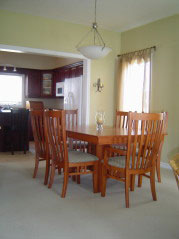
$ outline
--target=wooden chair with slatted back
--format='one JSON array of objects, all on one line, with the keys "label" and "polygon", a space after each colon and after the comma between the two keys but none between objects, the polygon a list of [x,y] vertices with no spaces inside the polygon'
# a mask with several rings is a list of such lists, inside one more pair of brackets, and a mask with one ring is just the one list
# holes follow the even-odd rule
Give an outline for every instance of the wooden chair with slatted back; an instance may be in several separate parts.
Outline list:
[{"label": "wooden chair with slatted back", "polygon": [[78,124],[78,109],[73,109],[75,110],[65,110],[66,123],[66,127],[70,127],[77,126]]},{"label": "wooden chair with slatted back", "polygon": [[[161,182],[161,174],[160,169],[161,155],[162,150],[164,141],[162,141],[160,147],[157,158],[156,169],[157,174],[158,182]],[[168,122],[168,112],[163,112],[165,116],[165,132],[167,132]]]},{"label": "wooden chair with slatted back", "polygon": [[[65,110],[66,127],[69,128],[69,127],[73,127],[78,125],[78,109],[73,109],[75,110]],[[88,144],[86,142],[73,139],[68,139],[70,145],[69,146],[75,150],[86,152],[88,149]]]},{"label": "wooden chair with slatted back", "polygon": [[[119,149],[115,149],[111,147],[105,150],[104,162],[102,168],[102,177],[101,196],[105,196],[106,188],[106,179],[111,178],[116,179],[125,183],[125,189],[126,207],[129,208],[129,187],[133,192],[134,186],[134,181],[135,175],[144,176],[150,179],[151,190],[152,194],[153,200],[157,200],[155,188],[155,168],[156,160],[160,145],[161,141],[163,140],[165,127],[164,118],[165,117],[163,113],[154,114],[146,113],[135,113],[129,112],[128,123],[128,131],[127,150],[127,154],[125,155],[124,151]],[[112,157],[114,152],[116,152],[121,156]]]},{"label": "wooden chair with slatted back", "polygon": [[[129,112],[119,111],[116,110],[115,126],[117,128],[128,128],[128,116]],[[118,145],[113,145],[113,147],[123,149],[121,150],[125,150],[127,149],[127,145],[125,144],[120,144]]]},{"label": "wooden chair with slatted back", "polygon": [[128,128],[128,116],[129,112],[119,111],[116,110],[116,114],[115,125],[116,128]]},{"label": "wooden chair with slatted back", "polygon": [[55,170],[57,168],[63,168],[64,178],[63,187],[61,197],[65,197],[67,188],[68,180],[69,176],[91,174],[93,175],[93,188],[94,192],[97,192],[98,181],[98,159],[96,156],[86,153],[79,151],[68,151],[67,148],[66,127],[65,122],[65,111],[61,110],[62,111],[49,111],[45,112],[45,122],[46,126],[45,129],[47,136],[48,134],[48,139],[50,147],[51,157],[51,173],[50,177],[49,188],[51,188],[54,180]]},{"label": "wooden chair with slatted back", "polygon": [[[156,170],[158,182],[161,182],[161,175],[160,168],[161,154],[164,141],[165,140],[162,140],[160,145],[156,160]],[[165,130],[164,128],[165,133],[167,132],[168,122],[168,112],[162,112],[164,115],[164,120]],[[141,187],[142,185],[142,178],[140,175],[138,182],[138,186]]]},{"label": "wooden chair with slatted back", "polygon": [[[84,141],[77,140],[75,139],[69,138],[67,141],[69,145],[69,148],[73,149],[73,150],[85,152],[92,153],[93,147],[92,149],[92,145]],[[65,110],[66,127],[73,127],[78,125],[78,109],[73,109],[75,110]],[[76,176],[78,177],[74,176],[72,177],[73,181],[77,181],[78,184],[80,184],[80,175]]]},{"label": "wooden chair with slatted back", "polygon": [[47,139],[45,136],[44,121],[44,111],[42,110],[31,110],[30,114],[31,116],[31,121],[33,133],[35,144],[35,166],[33,176],[34,179],[36,177],[40,161],[46,161],[46,170],[45,174],[44,183],[46,185],[48,181],[49,170],[50,164],[49,153]]},{"label": "wooden chair with slatted back", "polygon": [[29,101],[30,109],[31,110],[44,110],[44,105],[42,101]]}]

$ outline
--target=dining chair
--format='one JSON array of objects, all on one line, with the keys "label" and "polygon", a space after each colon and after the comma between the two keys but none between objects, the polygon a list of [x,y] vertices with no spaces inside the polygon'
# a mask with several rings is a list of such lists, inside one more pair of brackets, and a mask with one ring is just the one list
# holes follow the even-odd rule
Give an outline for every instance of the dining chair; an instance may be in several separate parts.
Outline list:
[{"label": "dining chair", "polygon": [[[129,187],[133,192],[134,188],[134,184],[135,176],[138,175],[140,177],[144,176],[150,179],[151,191],[154,202],[157,200],[155,186],[155,170],[156,160],[162,138],[164,134],[165,123],[164,118],[165,117],[163,113],[135,113],[129,112],[128,119],[128,128],[127,149],[127,153],[123,150],[117,149],[110,147],[105,150],[104,162],[102,166],[102,175],[101,196],[105,197],[106,187],[106,182],[107,178],[112,178],[121,181],[125,183],[125,195],[126,207],[129,208]],[[119,156],[111,157],[116,152]]]},{"label": "dining chair", "polygon": [[30,110],[44,110],[44,105],[42,101],[29,101],[29,106]]},{"label": "dining chair", "polygon": [[[128,116],[129,112],[119,111],[116,110],[116,114],[115,127],[120,128],[128,128]],[[161,182],[160,164],[161,159],[161,155],[163,144],[163,140],[160,145],[160,146],[156,161],[156,169],[158,182]],[[165,127],[167,130],[168,118],[168,112],[163,112],[161,113],[165,113]],[[119,147],[121,149],[126,150],[126,146],[125,144],[121,144],[115,147]],[[138,185],[140,188],[142,184],[142,178],[140,178],[140,181]],[[142,113],[144,113],[143,111]]]},{"label": "dining chair", "polygon": [[31,116],[31,121],[34,138],[35,144],[35,166],[33,176],[33,178],[35,178],[37,174],[39,165],[39,162],[44,161],[46,161],[46,166],[44,182],[45,186],[48,182],[48,178],[50,165],[50,159],[48,147],[47,137],[45,136],[44,119],[44,111],[42,110],[31,110],[30,114]]},{"label": "dining chair", "polygon": [[67,150],[67,141],[65,119],[65,111],[61,110],[62,111],[49,111],[45,112],[45,130],[48,137],[50,147],[51,157],[51,170],[50,179],[48,187],[51,188],[54,180],[55,172],[56,168],[63,168],[63,178],[64,178],[62,191],[61,196],[63,198],[65,197],[68,183],[69,176],[80,175],[93,174],[93,188],[94,194],[98,189],[98,158],[95,156],[85,152],[72,150],[70,151]]},{"label": "dining chair", "polygon": [[[75,110],[65,110],[65,114],[66,126],[67,128],[77,126],[78,124],[78,109],[73,109]],[[76,140],[71,138],[72,139],[68,139],[69,145],[69,147],[73,148],[75,150],[79,150],[84,152],[87,151],[88,144],[86,143],[88,142]]]},{"label": "dining chair", "polygon": [[116,110],[115,126],[117,128],[128,128],[128,116],[129,112],[119,111]]},{"label": "dining chair", "polygon": [[[158,182],[161,182],[160,162],[161,162],[161,154],[164,142],[164,140],[162,140],[160,144],[156,159],[156,170]],[[164,131],[166,135],[168,124],[168,112],[162,112],[164,115]],[[142,176],[140,176],[138,180],[138,187],[141,187],[142,185]]]},{"label": "dining chair", "polygon": [[[160,145],[159,151],[157,156],[156,165],[156,170],[157,174],[158,182],[161,182],[161,174],[160,169],[161,155],[162,150],[164,141],[162,141]],[[168,121],[168,112],[161,112],[164,113],[165,118],[164,116],[165,121],[164,126],[165,124],[165,133],[167,133]]]},{"label": "dining chair", "polygon": [[[118,111],[116,110],[115,126],[117,128],[128,128],[128,116],[129,112],[122,111]],[[114,147],[119,149],[124,150],[126,151],[127,149],[127,145],[124,143],[119,143],[121,144],[111,145]]]},{"label": "dining chair", "polygon": [[73,109],[75,110],[65,110],[66,127],[67,127],[73,126],[71,127],[76,126],[78,125],[78,109]]},{"label": "dining chair", "polygon": [[178,189],[179,191],[179,153],[175,155],[172,157],[172,158],[169,162],[172,169],[177,183]]}]

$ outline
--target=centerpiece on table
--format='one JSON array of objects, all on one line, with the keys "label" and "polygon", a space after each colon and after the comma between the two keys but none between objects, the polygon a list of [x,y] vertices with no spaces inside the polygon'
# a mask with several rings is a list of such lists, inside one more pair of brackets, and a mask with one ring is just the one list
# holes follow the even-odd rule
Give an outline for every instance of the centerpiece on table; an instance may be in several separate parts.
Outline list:
[{"label": "centerpiece on table", "polygon": [[96,129],[99,131],[103,130],[103,126],[105,121],[105,112],[103,111],[97,111],[96,114],[95,118],[96,120]]}]

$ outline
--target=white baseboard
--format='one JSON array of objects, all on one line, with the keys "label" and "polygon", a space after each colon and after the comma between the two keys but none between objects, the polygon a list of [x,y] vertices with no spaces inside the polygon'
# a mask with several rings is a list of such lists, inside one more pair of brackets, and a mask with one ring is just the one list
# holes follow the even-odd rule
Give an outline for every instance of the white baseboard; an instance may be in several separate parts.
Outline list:
[{"label": "white baseboard", "polygon": [[162,168],[168,169],[172,170],[169,164],[164,162],[160,162],[161,169]]}]

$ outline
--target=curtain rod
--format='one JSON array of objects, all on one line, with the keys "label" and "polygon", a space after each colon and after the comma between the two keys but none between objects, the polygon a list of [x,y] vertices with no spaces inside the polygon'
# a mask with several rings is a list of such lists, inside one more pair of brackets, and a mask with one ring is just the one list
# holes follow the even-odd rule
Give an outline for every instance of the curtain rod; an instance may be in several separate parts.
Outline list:
[{"label": "curtain rod", "polygon": [[152,47],[147,48],[135,51],[131,52],[118,55],[116,56],[118,57],[129,54],[134,53],[140,51],[149,49],[153,49],[156,50],[156,46],[152,46]]}]

